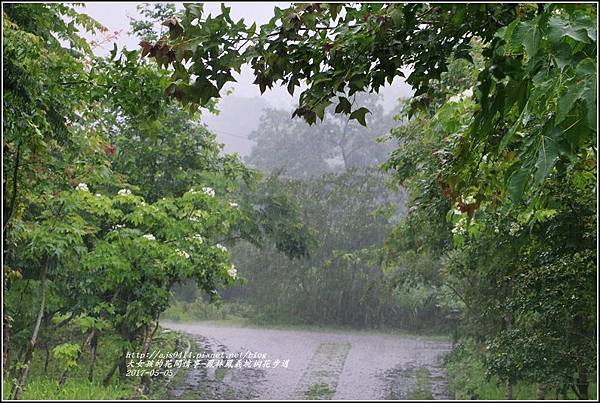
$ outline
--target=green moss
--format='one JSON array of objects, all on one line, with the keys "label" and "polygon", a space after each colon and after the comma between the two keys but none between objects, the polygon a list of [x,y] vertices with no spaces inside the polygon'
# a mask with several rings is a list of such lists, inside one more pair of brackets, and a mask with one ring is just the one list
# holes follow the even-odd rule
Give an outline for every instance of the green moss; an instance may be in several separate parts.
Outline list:
[{"label": "green moss", "polygon": [[324,400],[331,399],[335,392],[335,391],[330,388],[328,384],[322,383],[317,384],[311,384],[306,394],[306,398],[309,400]]},{"label": "green moss", "polygon": [[433,400],[431,381],[430,378],[430,372],[425,368],[418,368],[415,372],[416,383],[415,388],[410,395],[409,399],[416,400]]}]

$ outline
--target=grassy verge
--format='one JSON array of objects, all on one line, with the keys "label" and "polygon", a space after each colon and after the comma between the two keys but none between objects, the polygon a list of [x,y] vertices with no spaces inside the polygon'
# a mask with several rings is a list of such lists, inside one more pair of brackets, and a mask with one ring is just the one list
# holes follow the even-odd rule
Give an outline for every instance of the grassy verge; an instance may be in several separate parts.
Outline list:
[{"label": "grassy verge", "polygon": [[209,304],[201,301],[189,302],[176,301],[168,308],[160,318],[165,322],[185,323],[202,322],[217,327],[230,327],[263,328],[286,330],[293,330],[317,332],[361,334],[362,333],[373,333],[414,338],[423,340],[444,341],[449,341],[450,337],[446,334],[418,334],[391,327],[384,327],[365,329],[335,324],[313,324],[295,322],[291,319],[283,321],[273,318],[266,318],[249,305],[233,303]]},{"label": "grassy verge", "polygon": [[[84,349],[76,367],[69,371],[67,381],[62,385],[58,384],[64,369],[60,361],[53,356],[52,349],[66,340],[76,339],[79,335],[73,330],[66,329],[54,335],[51,340],[45,340],[34,353],[29,373],[28,381],[22,395],[22,400],[119,400],[131,398],[134,390],[140,381],[140,377],[127,377],[119,379],[118,370],[108,385],[103,385],[102,380],[112,367],[120,352],[120,345],[117,336],[105,335],[99,339],[97,358],[92,382],[88,381],[88,371],[91,361],[91,356],[88,349]],[[176,351],[176,340],[182,336],[172,332],[165,332],[161,331],[156,337],[151,349],[167,352]],[[162,398],[163,389],[159,385],[167,383],[166,379],[154,378],[151,384],[152,396],[144,396],[154,398]],[[14,381],[13,377],[5,374],[3,382],[3,400],[11,397]]]},{"label": "grassy verge", "polygon": [[[450,397],[459,400],[501,400],[506,399],[506,386],[494,377],[488,378],[485,373],[484,363],[479,357],[474,345],[466,342],[460,350],[456,350],[447,357],[447,365]],[[517,400],[537,400],[537,385],[531,383],[519,382],[513,386],[513,398]],[[589,389],[589,396],[590,400],[596,400],[596,383],[591,383]],[[546,399],[562,399],[562,394],[557,395],[555,390],[549,390],[546,395]],[[567,399],[577,400],[576,395],[570,390],[567,395]]]}]

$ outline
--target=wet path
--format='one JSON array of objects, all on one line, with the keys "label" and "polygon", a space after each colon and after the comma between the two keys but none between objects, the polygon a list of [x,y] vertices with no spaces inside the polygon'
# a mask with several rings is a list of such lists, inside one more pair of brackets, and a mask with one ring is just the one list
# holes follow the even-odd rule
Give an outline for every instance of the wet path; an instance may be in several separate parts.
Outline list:
[{"label": "wet path", "polygon": [[239,357],[228,361],[225,356],[219,367],[217,357],[213,363],[217,368],[201,366],[187,370],[185,383],[172,385],[169,394],[174,399],[403,399],[447,399],[447,384],[442,364],[443,355],[451,349],[450,342],[426,340],[394,335],[362,332],[325,332],[231,327],[219,326],[207,323],[189,324],[166,323],[162,326],[188,333],[197,343],[198,351],[207,354],[222,354],[240,353]]}]

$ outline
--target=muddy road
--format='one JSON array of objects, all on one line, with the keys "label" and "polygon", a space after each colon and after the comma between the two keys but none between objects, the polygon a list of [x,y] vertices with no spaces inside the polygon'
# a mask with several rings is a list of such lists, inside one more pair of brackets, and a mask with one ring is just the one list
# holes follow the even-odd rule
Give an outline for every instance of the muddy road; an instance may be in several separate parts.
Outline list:
[{"label": "muddy road", "polygon": [[164,327],[188,333],[196,344],[196,354],[202,354],[202,364],[195,368],[191,367],[169,386],[169,396],[173,399],[443,399],[448,399],[447,383],[442,361],[443,357],[452,348],[449,342],[370,332],[328,332],[237,327],[225,326],[208,323],[186,324],[162,323]]}]

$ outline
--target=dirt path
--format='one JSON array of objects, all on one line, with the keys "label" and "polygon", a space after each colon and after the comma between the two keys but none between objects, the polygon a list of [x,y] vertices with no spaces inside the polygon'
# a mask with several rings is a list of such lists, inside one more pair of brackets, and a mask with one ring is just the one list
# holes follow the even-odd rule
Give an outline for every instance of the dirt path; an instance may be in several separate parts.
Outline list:
[{"label": "dirt path", "polygon": [[[360,332],[323,332],[250,328],[219,326],[207,323],[189,324],[166,323],[162,326],[188,333],[196,340],[199,350],[207,354],[224,353],[222,366],[217,368],[202,366],[188,370],[185,382],[171,386],[169,393],[173,399],[389,399],[447,399],[447,385],[441,359],[451,348],[450,342],[426,340],[384,334]],[[227,360],[226,354],[239,353],[240,357]],[[202,362],[207,362],[212,357],[205,357]],[[219,365],[216,357],[213,364]],[[250,355],[258,353],[257,358]]]}]

